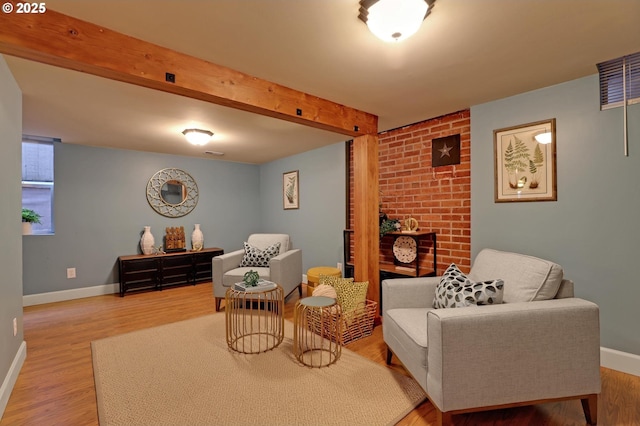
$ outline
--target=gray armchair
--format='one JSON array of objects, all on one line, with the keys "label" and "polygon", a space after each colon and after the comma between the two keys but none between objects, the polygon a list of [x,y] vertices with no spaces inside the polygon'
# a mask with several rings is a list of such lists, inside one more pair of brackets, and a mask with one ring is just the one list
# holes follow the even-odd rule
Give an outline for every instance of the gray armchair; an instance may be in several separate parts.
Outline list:
[{"label": "gray armchair", "polygon": [[476,258],[469,277],[472,282],[500,279],[504,280],[504,304],[436,309],[432,307],[440,277],[384,280],[382,284],[383,334],[387,349],[387,364],[395,354],[406,369],[423,388],[436,409],[439,424],[452,424],[452,415],[462,413],[534,404],[556,400],[580,399],[588,424],[597,424],[597,396],[600,391],[600,371],[599,308],[593,303],[573,296],[573,282],[563,279],[562,268],[555,263],[529,256],[485,249]]},{"label": "gray armchair", "polygon": [[225,297],[226,290],[235,283],[242,281],[245,273],[250,270],[254,270],[264,279],[275,282],[283,287],[286,297],[297,288],[300,296],[302,295],[302,255],[300,249],[292,249],[289,234],[251,234],[247,240],[248,244],[261,250],[265,249],[276,242],[280,242],[280,254],[270,259],[268,267],[245,266],[241,268],[240,264],[245,253],[243,249],[212,258],[212,277],[216,311],[219,311],[221,302]]}]

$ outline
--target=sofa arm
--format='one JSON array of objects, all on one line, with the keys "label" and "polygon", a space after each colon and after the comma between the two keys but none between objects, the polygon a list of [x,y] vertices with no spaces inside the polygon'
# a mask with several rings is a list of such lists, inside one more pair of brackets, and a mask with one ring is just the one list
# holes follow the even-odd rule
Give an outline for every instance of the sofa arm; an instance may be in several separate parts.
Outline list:
[{"label": "sofa arm", "polygon": [[431,310],[427,315],[428,354],[427,393],[436,406],[442,411],[492,406],[517,402],[595,394],[600,393],[600,353],[599,310],[596,304],[577,298],[562,299],[473,307]]},{"label": "sofa arm", "polygon": [[283,287],[286,296],[302,283],[302,255],[300,249],[293,249],[274,257],[270,261],[270,280],[279,284]]},{"label": "sofa arm", "polygon": [[574,285],[573,281],[567,279],[563,279],[560,285],[557,293],[555,296],[556,299],[567,298],[571,298],[575,297],[574,292]]},{"label": "sofa arm", "polygon": [[[223,287],[223,276],[228,271],[238,267],[244,255],[244,250],[241,249],[218,256],[212,258],[212,279],[214,287],[219,286],[221,290]],[[225,296],[223,292],[221,297]]]},{"label": "sofa arm", "polygon": [[405,278],[387,279],[382,282],[382,305],[383,313],[390,309],[399,308],[417,308],[432,307],[436,287],[440,280],[440,277],[422,277],[420,278]]}]

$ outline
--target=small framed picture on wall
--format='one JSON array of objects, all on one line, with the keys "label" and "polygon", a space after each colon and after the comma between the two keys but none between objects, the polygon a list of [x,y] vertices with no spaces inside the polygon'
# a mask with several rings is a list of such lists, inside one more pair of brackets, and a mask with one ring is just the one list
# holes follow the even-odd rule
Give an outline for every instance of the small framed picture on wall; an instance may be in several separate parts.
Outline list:
[{"label": "small framed picture on wall", "polygon": [[494,164],[495,202],[552,201],[557,201],[556,166],[556,118],[547,120],[494,130]]},{"label": "small framed picture on wall", "polygon": [[283,188],[282,186],[283,194],[283,207],[285,210],[290,209],[299,209],[299,173],[297,169],[296,171],[292,171],[283,173]]}]

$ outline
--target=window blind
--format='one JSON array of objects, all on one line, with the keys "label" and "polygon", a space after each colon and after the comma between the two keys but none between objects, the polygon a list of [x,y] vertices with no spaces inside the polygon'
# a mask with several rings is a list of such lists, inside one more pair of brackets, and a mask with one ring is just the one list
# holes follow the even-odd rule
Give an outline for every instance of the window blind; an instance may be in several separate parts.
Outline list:
[{"label": "window blind", "polygon": [[600,102],[601,110],[623,106],[624,100],[624,91],[626,88],[626,93],[627,105],[640,103],[640,52],[632,54],[597,64],[600,81]]}]

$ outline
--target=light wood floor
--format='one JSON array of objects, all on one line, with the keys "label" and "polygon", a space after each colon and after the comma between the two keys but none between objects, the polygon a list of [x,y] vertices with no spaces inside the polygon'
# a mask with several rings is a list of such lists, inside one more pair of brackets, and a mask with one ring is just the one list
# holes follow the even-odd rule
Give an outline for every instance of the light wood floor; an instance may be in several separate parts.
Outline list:
[{"label": "light wood floor", "polygon": [[[198,285],[137,294],[128,294],[124,299],[116,295],[108,295],[24,308],[24,332],[27,345],[27,357],[5,411],[0,426],[45,425],[98,425],[90,345],[93,340],[213,313],[214,307],[211,284]],[[586,424],[579,400],[453,416],[455,425],[534,425],[565,426]],[[640,426],[640,378],[602,368],[602,391],[598,406],[599,424],[609,426]],[[380,327],[376,327],[372,336],[353,343],[347,348],[384,365],[385,348]],[[435,425],[435,412],[428,400],[400,421],[400,425]],[[291,320],[294,302],[299,298],[296,293],[287,299],[285,316]],[[393,369],[405,373],[394,357]]]}]

